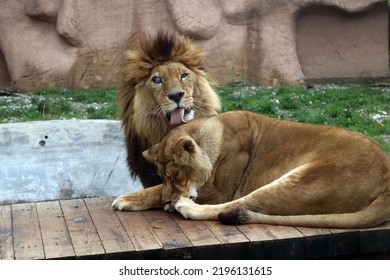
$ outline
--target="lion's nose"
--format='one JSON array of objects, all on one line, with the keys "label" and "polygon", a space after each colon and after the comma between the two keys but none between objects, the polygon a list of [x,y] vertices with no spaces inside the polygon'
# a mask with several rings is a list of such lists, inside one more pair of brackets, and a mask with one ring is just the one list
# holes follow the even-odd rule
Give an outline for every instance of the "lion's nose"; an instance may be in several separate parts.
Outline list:
[{"label": "lion's nose", "polygon": [[181,92],[177,92],[169,94],[168,93],[168,98],[173,101],[177,103],[178,104],[179,104],[181,100],[184,95],[184,93],[182,90]]}]

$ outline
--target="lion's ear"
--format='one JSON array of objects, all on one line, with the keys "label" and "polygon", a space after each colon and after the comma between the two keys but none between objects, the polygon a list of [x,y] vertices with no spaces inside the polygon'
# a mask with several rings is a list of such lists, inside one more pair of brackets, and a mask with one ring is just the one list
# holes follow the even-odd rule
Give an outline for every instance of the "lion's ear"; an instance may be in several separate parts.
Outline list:
[{"label": "lion's ear", "polygon": [[192,158],[196,153],[196,145],[197,145],[193,139],[191,137],[187,136],[180,139],[176,145],[174,151],[173,156],[176,162],[183,164],[188,164],[188,160]]},{"label": "lion's ear", "polygon": [[156,144],[152,146],[147,150],[143,151],[142,154],[145,159],[151,163],[156,164],[157,160],[157,155],[159,144]]}]

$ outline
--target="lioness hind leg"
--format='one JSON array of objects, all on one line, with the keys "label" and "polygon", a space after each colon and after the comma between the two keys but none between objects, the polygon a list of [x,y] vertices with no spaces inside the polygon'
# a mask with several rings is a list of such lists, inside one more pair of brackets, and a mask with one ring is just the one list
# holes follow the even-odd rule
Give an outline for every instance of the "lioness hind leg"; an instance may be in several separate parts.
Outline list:
[{"label": "lioness hind leg", "polygon": [[145,210],[153,208],[163,208],[162,201],[162,185],[158,185],[153,187],[152,187],[141,190],[137,192],[124,195],[118,197],[114,200],[112,204],[112,208],[119,210],[134,211]]}]

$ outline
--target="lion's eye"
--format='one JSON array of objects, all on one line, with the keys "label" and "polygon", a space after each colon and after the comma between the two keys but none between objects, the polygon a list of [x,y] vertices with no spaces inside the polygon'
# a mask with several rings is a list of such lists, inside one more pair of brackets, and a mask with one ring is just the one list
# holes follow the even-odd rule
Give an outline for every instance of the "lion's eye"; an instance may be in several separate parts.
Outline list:
[{"label": "lion's eye", "polygon": [[151,79],[154,84],[162,84],[162,78],[158,76],[153,76],[152,79]]},{"label": "lion's eye", "polygon": [[188,73],[182,73],[180,76],[181,80],[185,80],[189,75]]}]

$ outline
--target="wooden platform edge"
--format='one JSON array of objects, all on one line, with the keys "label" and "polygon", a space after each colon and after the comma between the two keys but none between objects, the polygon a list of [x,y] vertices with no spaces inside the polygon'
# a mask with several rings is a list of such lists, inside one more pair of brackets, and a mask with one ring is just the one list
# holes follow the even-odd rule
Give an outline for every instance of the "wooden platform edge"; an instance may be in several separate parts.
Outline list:
[{"label": "wooden platform edge", "polygon": [[375,228],[356,230],[319,229],[256,224],[252,225],[229,226],[223,225],[216,221],[191,221],[183,219],[180,215],[157,210],[134,212],[117,212],[110,208],[111,198],[91,198],[7,205],[0,205],[0,260],[5,259],[204,259],[286,259],[380,258],[390,259],[390,221]]}]

